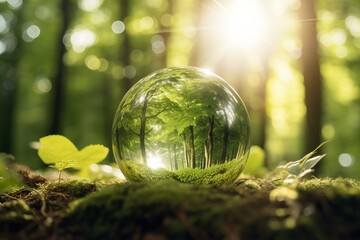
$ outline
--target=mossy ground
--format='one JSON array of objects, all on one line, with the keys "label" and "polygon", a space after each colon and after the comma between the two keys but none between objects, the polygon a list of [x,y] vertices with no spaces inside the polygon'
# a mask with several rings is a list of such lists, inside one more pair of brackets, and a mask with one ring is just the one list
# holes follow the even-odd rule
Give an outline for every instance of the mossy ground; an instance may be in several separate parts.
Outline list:
[{"label": "mossy ground", "polygon": [[190,168],[180,169],[182,170],[169,171],[165,169],[152,169],[145,165],[139,163],[135,161],[126,160],[122,160],[120,166],[122,171],[127,178],[132,182],[151,182],[163,180],[175,180],[179,182],[185,183],[198,184],[207,184],[216,185],[220,186],[226,184],[230,184],[234,182],[240,174],[246,162],[242,159],[236,159],[222,164],[218,164],[204,169],[195,168],[195,169]]},{"label": "mossy ground", "polygon": [[360,181],[340,178],[307,179],[293,186],[262,179],[240,179],[235,183],[221,186],[188,184],[170,180],[140,183],[99,184],[86,181],[72,180],[55,183],[43,182],[32,187],[23,188],[14,192],[0,195],[0,239],[292,239],[358,239],[360,235]]}]

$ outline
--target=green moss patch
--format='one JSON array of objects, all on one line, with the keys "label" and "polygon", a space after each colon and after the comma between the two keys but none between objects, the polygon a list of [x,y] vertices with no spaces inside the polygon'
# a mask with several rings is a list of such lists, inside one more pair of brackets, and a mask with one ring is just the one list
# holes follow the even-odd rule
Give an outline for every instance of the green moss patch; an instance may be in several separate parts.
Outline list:
[{"label": "green moss patch", "polygon": [[88,181],[70,180],[59,183],[43,183],[34,188],[27,187],[13,192],[0,195],[0,239],[160,239],[329,239],[358,239],[360,232],[360,182],[352,179],[334,178],[311,179],[288,185],[264,179],[255,178],[253,179],[239,179],[234,183],[220,186],[197,184],[187,184],[171,179],[161,181],[137,183],[97,184]]},{"label": "green moss patch", "polygon": [[63,233],[69,236],[76,236],[80,239],[216,239],[329,239],[356,239],[360,233],[360,201],[359,182],[353,180],[340,178],[336,179],[310,180],[300,183],[296,189],[289,186],[277,186],[265,180],[245,180],[235,185],[224,187],[217,187],[206,185],[195,185],[185,184],[174,181],[167,181],[152,183],[139,183],[115,185],[100,192],[89,195],[74,206],[61,221]]},{"label": "green moss patch", "polygon": [[205,169],[193,168],[187,168],[179,170],[173,171],[169,171],[165,169],[152,169],[145,165],[137,162],[136,161],[124,160],[121,163],[121,170],[128,179],[132,182],[153,182],[161,180],[169,180],[173,179],[183,183],[200,184],[207,184],[218,185],[231,184],[237,179],[240,174],[243,167],[244,161],[239,159],[234,159],[234,160],[221,164],[215,165]]}]

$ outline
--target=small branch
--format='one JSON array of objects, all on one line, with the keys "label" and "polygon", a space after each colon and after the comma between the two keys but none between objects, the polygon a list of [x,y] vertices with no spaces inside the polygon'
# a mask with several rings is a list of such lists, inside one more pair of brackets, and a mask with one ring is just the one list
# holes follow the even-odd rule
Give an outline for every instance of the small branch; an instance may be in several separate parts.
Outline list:
[{"label": "small branch", "polygon": [[61,174],[63,170],[62,169],[60,170],[59,171],[58,184],[60,184],[61,176]]}]

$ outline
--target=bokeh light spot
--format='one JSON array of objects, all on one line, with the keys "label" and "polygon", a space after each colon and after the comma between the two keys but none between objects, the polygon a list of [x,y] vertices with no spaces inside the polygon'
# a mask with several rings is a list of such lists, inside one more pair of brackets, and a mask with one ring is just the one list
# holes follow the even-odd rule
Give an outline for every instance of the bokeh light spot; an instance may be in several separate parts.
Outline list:
[{"label": "bokeh light spot", "polygon": [[0,55],[4,53],[6,49],[6,46],[4,42],[0,41]]},{"label": "bokeh light spot", "polygon": [[101,64],[101,62],[99,58],[93,55],[90,55],[85,58],[85,65],[91,70],[98,70],[100,68]]},{"label": "bokeh light spot", "polygon": [[37,92],[42,93],[47,93],[51,90],[52,86],[52,84],[50,80],[47,77],[43,76],[39,76],[35,81],[35,88]]},{"label": "bokeh light spot", "polygon": [[16,9],[20,8],[22,5],[23,1],[21,0],[7,0],[8,3],[11,8]]},{"label": "bokeh light spot", "polygon": [[164,52],[165,50],[165,46],[163,37],[159,35],[154,35],[156,36],[153,36],[151,40],[152,44],[152,51],[156,54],[160,54]]},{"label": "bokeh light spot", "polygon": [[115,20],[112,24],[111,28],[113,32],[117,34],[122,34],[120,33],[124,32],[125,28],[125,24],[122,21],[118,20],[116,22]]},{"label": "bokeh light spot", "polygon": [[123,76],[128,79],[131,79],[135,77],[136,75],[136,68],[133,66],[131,65],[127,65],[129,66],[124,67],[123,72]]},{"label": "bokeh light spot", "polygon": [[81,9],[88,12],[94,11],[98,9],[101,5],[103,2],[103,0],[80,0],[78,4],[80,8]]},{"label": "bokeh light spot", "polygon": [[2,33],[6,31],[8,27],[7,24],[7,23],[3,15],[0,14],[0,33]]},{"label": "bokeh light spot", "polygon": [[95,34],[91,31],[88,29],[77,29],[71,34],[70,39],[70,40],[72,47],[75,52],[80,53],[84,51],[87,48],[91,46],[95,43],[97,39]]},{"label": "bokeh light spot", "polygon": [[343,153],[339,155],[338,160],[339,164],[343,167],[349,167],[353,165],[354,163],[354,159],[353,155],[352,155],[348,153]]}]

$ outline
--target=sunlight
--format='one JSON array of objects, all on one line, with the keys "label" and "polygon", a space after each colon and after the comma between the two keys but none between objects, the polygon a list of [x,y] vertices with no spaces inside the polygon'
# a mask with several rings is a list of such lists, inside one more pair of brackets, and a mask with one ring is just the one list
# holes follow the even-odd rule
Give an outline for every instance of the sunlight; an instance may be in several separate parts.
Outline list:
[{"label": "sunlight", "polygon": [[266,27],[267,23],[266,15],[265,13],[257,1],[235,1],[229,6],[229,10],[226,14],[225,22],[227,39],[229,45],[234,46],[249,47],[253,47],[258,46],[261,42],[267,35]]},{"label": "sunlight", "polygon": [[230,57],[234,58],[244,55],[250,55],[246,57],[251,57],[266,54],[272,47],[275,42],[274,37],[280,29],[275,29],[275,25],[271,9],[267,9],[270,4],[259,0],[248,1],[242,0],[234,0],[226,1],[214,0],[212,4],[203,5],[205,9],[203,16],[199,22],[198,31],[204,31],[203,39],[200,47],[206,56],[202,56],[201,65],[212,67],[219,63],[222,59]]},{"label": "sunlight", "polygon": [[161,157],[158,155],[157,155],[150,153],[148,157],[147,158],[147,163],[148,167],[152,168],[150,169],[155,169],[164,168],[165,166],[163,162],[162,161]]}]

